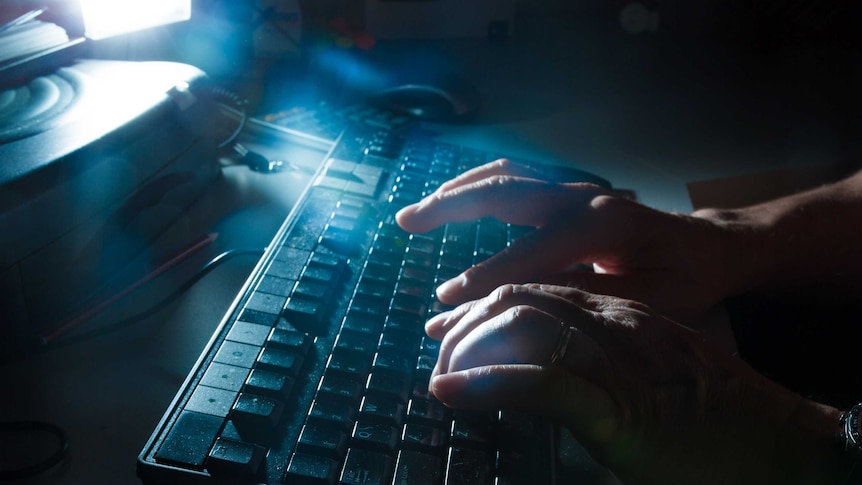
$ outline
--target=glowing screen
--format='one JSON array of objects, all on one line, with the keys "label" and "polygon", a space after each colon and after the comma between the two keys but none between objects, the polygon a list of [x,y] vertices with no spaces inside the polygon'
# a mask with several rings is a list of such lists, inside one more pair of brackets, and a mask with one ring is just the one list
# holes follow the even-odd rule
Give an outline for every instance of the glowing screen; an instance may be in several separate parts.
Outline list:
[{"label": "glowing screen", "polygon": [[188,20],[191,15],[191,0],[80,0],[86,36],[92,39],[99,39],[125,33],[165,24]]}]

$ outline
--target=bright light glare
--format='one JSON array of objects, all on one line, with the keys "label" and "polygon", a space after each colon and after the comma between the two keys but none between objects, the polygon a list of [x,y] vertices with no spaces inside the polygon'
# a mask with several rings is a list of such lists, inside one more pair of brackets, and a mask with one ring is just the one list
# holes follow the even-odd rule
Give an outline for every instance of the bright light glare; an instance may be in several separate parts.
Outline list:
[{"label": "bright light glare", "polygon": [[92,39],[99,39],[125,33],[165,24],[188,20],[191,15],[191,0],[80,0],[84,23],[86,36]]}]

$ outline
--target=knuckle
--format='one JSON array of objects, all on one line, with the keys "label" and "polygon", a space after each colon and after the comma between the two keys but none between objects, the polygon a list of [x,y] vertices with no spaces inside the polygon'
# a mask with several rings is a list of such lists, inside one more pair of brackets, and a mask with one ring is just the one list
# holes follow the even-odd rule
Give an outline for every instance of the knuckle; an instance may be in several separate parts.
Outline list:
[{"label": "knuckle", "polygon": [[492,300],[503,303],[509,301],[519,293],[520,293],[520,286],[515,284],[503,284],[495,289],[491,294]]},{"label": "knuckle", "polygon": [[541,311],[529,305],[519,304],[521,305],[515,305],[507,309],[505,313],[506,318],[503,320],[515,324],[519,324],[535,321],[545,315]]}]

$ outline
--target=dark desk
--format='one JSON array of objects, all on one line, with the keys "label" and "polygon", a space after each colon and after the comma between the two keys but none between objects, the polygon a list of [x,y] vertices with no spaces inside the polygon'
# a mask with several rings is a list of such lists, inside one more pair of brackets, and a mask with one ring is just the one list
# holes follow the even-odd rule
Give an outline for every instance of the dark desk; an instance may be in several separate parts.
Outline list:
[{"label": "dark desk", "polygon": [[[381,43],[378,50],[364,56],[372,63],[420,62],[424,58],[441,60],[477,82],[486,106],[476,123],[464,126],[432,126],[447,140],[531,159],[573,164],[606,177],[618,187],[634,190],[640,201],[664,210],[690,211],[689,182],[820,164],[840,158],[844,133],[831,116],[817,117],[817,111],[833,102],[826,92],[815,96],[785,77],[751,79],[755,74],[720,51],[702,51],[691,46],[651,37],[631,37],[601,29],[588,20],[538,18],[519,24],[515,38],[500,41],[464,40]],[[51,484],[102,484],[137,483],[134,460],[258,258],[246,255],[226,262],[167,308],[137,325],[1,367],[0,380],[4,393],[0,406],[2,419],[50,421],[68,430],[72,450],[62,466],[32,482]],[[297,171],[265,176],[242,167],[231,167],[170,231],[154,247],[152,254],[166,256],[175,248],[208,232],[220,234],[212,246],[85,324],[87,329],[117,321],[169,293],[218,251],[236,248],[262,248],[268,243],[308,179]],[[315,79],[273,81],[274,70],[256,80],[267,89],[266,100],[290,104],[289,90],[315,84]],[[313,168],[324,153],[299,145],[267,146],[272,157],[284,157]]]}]

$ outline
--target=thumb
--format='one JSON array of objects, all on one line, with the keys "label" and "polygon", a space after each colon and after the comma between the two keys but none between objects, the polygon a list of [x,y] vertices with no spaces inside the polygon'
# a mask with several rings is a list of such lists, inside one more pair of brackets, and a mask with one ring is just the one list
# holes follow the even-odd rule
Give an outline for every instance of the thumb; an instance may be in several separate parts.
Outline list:
[{"label": "thumb", "polygon": [[607,447],[617,434],[618,420],[618,409],[608,393],[588,381],[557,366],[515,365],[495,365],[468,369],[436,376],[430,382],[430,391],[444,404],[451,407],[490,411],[501,409],[520,411],[544,416],[561,425],[567,426],[578,440],[592,452]]}]

